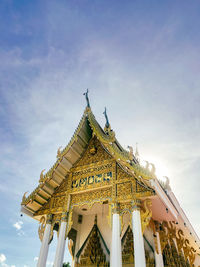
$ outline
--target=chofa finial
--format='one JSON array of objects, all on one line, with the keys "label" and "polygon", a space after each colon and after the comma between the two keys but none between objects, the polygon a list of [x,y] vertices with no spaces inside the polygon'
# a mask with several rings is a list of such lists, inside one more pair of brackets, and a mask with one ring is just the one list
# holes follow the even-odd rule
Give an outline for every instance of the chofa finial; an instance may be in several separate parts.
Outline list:
[{"label": "chofa finial", "polygon": [[88,96],[89,90],[87,88],[87,91],[82,95],[85,95],[86,100],[87,104],[87,107],[90,108],[89,97]]},{"label": "chofa finial", "polygon": [[108,127],[110,126],[107,114],[106,106],[105,109],[103,113],[106,119],[106,126],[105,124],[106,128],[110,128]]}]

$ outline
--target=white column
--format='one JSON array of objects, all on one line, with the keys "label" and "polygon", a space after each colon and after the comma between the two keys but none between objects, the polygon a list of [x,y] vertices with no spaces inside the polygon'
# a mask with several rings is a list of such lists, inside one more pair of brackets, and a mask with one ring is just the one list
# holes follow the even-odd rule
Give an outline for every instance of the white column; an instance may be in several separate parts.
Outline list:
[{"label": "white column", "polygon": [[39,258],[37,263],[37,267],[42,267],[46,266],[46,262],[49,248],[49,244],[51,231],[51,225],[52,215],[48,215],[47,218],[47,220],[45,228],[44,235],[42,241],[42,243],[40,251]]},{"label": "white column", "polygon": [[61,225],[60,225],[58,241],[57,245],[55,258],[53,267],[62,267],[63,263],[64,253],[66,242],[66,237],[67,223],[68,213],[63,213],[61,219]]},{"label": "white column", "polygon": [[74,267],[75,265],[75,259],[72,259],[71,267]]},{"label": "white column", "polygon": [[110,267],[122,267],[122,255],[121,246],[120,227],[120,216],[118,210],[118,206],[116,202],[113,206],[112,225],[112,235],[111,248],[110,263]]},{"label": "white column", "polygon": [[134,241],[134,262],[135,262],[134,266],[137,267],[146,267],[145,253],[144,246],[144,242],[143,237],[141,224],[140,207],[140,201],[136,200],[138,201],[134,201],[133,205],[132,220],[133,235]]},{"label": "white column", "polygon": [[[156,267],[164,267],[162,252],[161,247],[160,240],[160,236],[158,232],[156,232],[155,235],[156,235],[155,240],[155,242],[157,242],[157,249],[155,249],[155,257]],[[155,245],[156,248],[156,243]]]}]

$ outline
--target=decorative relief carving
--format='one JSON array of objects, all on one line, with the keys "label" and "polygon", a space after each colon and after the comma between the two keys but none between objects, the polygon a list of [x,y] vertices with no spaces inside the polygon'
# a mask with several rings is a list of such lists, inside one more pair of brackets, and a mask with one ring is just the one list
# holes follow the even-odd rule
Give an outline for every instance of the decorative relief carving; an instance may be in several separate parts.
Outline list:
[{"label": "decorative relief carving", "polygon": [[101,187],[107,185],[109,185],[112,179],[113,173],[112,175],[112,171],[109,171],[105,173],[96,174],[86,177],[84,177],[77,179],[73,181],[72,182],[71,187],[73,192],[76,191],[81,191],[85,189]]},{"label": "decorative relief carving", "polygon": [[120,203],[120,212],[121,214],[130,213],[132,212],[132,203],[130,202],[122,202],[124,203]]},{"label": "decorative relief carving", "polygon": [[152,216],[152,210],[150,209],[152,205],[152,203],[150,199],[146,199],[143,203],[143,209],[141,211],[141,220],[142,228],[142,232],[143,234],[146,228],[149,224]]},{"label": "decorative relief carving", "polygon": [[46,223],[46,221],[45,216],[42,216],[40,220],[40,224],[38,230],[38,234],[41,241],[42,242],[45,229]]},{"label": "decorative relief carving", "polygon": [[[98,139],[95,137],[93,137],[89,142],[88,148],[87,149],[84,153],[81,159],[76,163],[74,167],[81,166],[89,164],[99,162],[97,161],[110,160],[112,159],[112,156],[108,153],[106,151],[102,146]],[[95,153],[93,153],[94,151],[95,148]]]},{"label": "decorative relief carving", "polygon": [[128,200],[129,198],[131,201],[132,197],[132,183],[130,182],[126,182],[124,183],[118,183],[117,186],[117,195],[118,201]]},{"label": "decorative relief carving", "polygon": [[53,201],[52,208],[56,208],[63,207],[65,202],[65,195],[61,196],[58,196],[53,198]]},{"label": "decorative relief carving", "polygon": [[71,205],[76,206],[81,206],[85,204],[91,206],[96,202],[101,202],[109,199],[110,201],[112,193],[112,189],[110,186],[109,188],[105,188],[97,190],[81,193],[72,195],[71,200]]},{"label": "decorative relief carving", "polygon": [[[195,260],[195,256],[196,250],[192,247],[190,245],[189,240],[184,237],[184,233],[181,229],[177,229],[173,222],[169,222],[163,221],[162,223],[154,222],[156,231],[158,231],[160,235],[161,250],[167,259],[165,264],[175,264],[172,266],[180,266],[176,264],[182,264],[181,266],[189,266],[189,263],[192,267]],[[175,238],[177,245],[178,249],[177,251],[174,242]]]},{"label": "decorative relief carving", "polygon": [[118,181],[122,181],[126,179],[133,179],[133,176],[132,176],[124,170],[121,168],[121,165],[120,167],[118,163],[117,166],[117,179]]}]

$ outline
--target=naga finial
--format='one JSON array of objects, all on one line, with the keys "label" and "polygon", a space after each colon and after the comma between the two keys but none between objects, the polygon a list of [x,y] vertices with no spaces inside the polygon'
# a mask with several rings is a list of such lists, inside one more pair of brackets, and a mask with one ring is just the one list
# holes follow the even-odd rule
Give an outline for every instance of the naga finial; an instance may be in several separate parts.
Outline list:
[{"label": "naga finial", "polygon": [[86,100],[87,104],[87,107],[90,108],[89,97],[88,96],[89,90],[87,88],[87,91],[82,95],[85,95]]},{"label": "naga finial", "polygon": [[60,146],[57,151],[57,159],[61,158],[62,152],[61,154],[61,150],[62,146]]},{"label": "naga finial", "polygon": [[28,191],[24,193],[22,200],[22,204],[24,204],[26,200],[26,195],[28,192]]},{"label": "naga finial", "polygon": [[108,127],[110,126],[107,114],[106,106],[105,109],[103,113],[106,119],[106,126],[105,124],[106,128],[110,128]]},{"label": "naga finial", "polygon": [[43,183],[44,181],[44,173],[45,169],[43,169],[40,174],[40,178],[39,183]]}]

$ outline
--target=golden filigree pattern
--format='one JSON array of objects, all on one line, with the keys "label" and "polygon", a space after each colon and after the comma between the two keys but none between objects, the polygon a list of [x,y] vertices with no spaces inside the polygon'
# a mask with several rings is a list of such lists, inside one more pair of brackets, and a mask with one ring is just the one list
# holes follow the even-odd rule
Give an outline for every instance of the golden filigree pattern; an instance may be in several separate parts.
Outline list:
[{"label": "golden filigree pattern", "polygon": [[129,200],[129,199],[131,200],[133,196],[132,195],[132,183],[130,182],[127,182],[123,183],[118,183],[117,186],[117,197],[118,201]]},{"label": "golden filigree pattern", "polygon": [[65,202],[65,195],[61,196],[53,197],[53,200],[52,209],[56,208],[63,207]]},{"label": "golden filigree pattern", "polygon": [[76,206],[81,206],[85,204],[93,206],[92,205],[96,202],[101,202],[106,200],[110,200],[111,198],[112,192],[112,188],[110,187],[106,188],[105,188],[97,190],[89,191],[84,193],[76,194],[72,195],[71,200],[71,205]]},{"label": "golden filigree pattern", "polygon": [[146,199],[143,203],[143,209],[141,211],[141,220],[142,228],[142,232],[143,234],[146,228],[149,224],[152,217],[152,211],[151,209],[152,203],[150,199]]},{"label": "golden filigree pattern", "polygon": [[[111,155],[104,149],[99,141],[96,137],[93,137],[89,142],[88,148],[86,150],[81,158],[74,166],[74,168],[79,167],[77,166],[82,166],[98,162],[106,160],[111,160],[113,159]],[[96,152],[97,153],[93,153],[94,147]]]},{"label": "golden filigree pattern", "polygon": [[40,220],[40,224],[38,230],[38,234],[41,241],[42,242],[44,234],[46,223],[46,221],[45,216],[42,216]]}]

